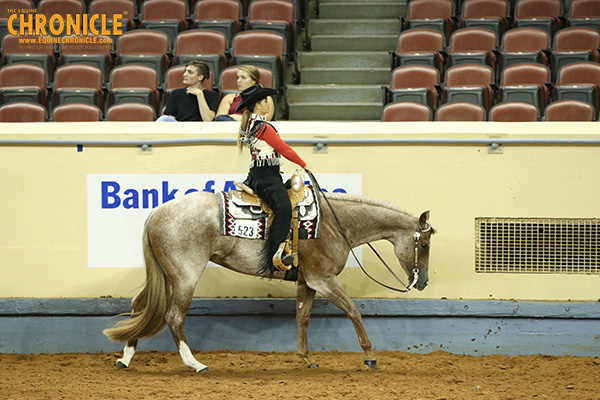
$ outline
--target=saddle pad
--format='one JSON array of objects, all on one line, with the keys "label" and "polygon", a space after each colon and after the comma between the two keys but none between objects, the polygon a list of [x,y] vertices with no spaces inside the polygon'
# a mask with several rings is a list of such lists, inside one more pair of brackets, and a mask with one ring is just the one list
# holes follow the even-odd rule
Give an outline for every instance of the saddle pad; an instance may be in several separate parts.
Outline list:
[{"label": "saddle pad", "polygon": [[[220,231],[222,235],[252,239],[266,239],[266,232],[268,224],[268,214],[262,210],[262,206],[252,202],[245,201],[241,195],[241,191],[235,190],[227,192],[218,192],[219,198]],[[298,203],[300,231],[300,238],[305,239],[319,238],[320,230],[321,215],[318,197],[314,195],[314,189],[309,186],[305,188],[305,199]]]}]

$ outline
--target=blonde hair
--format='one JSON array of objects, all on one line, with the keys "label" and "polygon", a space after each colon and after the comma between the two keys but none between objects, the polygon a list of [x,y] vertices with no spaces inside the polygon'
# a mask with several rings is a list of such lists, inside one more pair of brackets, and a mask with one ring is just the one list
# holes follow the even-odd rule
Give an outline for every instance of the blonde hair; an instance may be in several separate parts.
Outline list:
[{"label": "blonde hair", "polygon": [[[248,107],[243,113],[242,115],[239,132],[238,133],[238,138],[237,142],[239,151],[241,153],[243,149],[243,145],[241,141],[242,136],[242,132],[246,132],[248,128],[248,126],[251,116],[251,110],[250,112]],[[251,108],[254,108],[253,104]]]},{"label": "blonde hair", "polygon": [[240,65],[239,70],[246,72],[253,81],[258,84],[260,81],[260,72],[257,67],[256,67],[252,65]]}]

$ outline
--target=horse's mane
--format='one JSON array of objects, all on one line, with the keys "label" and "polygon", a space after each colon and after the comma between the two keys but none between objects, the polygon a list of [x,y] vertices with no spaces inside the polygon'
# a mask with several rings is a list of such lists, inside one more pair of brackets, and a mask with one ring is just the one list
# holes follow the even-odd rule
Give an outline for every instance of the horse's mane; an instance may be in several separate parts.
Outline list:
[{"label": "horse's mane", "polygon": [[383,208],[394,211],[404,214],[408,216],[415,216],[405,209],[393,203],[383,200],[359,195],[344,193],[323,193],[323,195],[330,199],[335,200],[346,201],[354,203],[359,203]]}]

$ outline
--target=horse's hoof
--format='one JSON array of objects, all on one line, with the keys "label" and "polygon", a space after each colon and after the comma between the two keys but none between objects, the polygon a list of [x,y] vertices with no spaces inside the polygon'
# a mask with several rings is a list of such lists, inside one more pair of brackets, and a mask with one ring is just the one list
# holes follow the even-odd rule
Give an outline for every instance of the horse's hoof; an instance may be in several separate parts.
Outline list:
[{"label": "horse's hoof", "polygon": [[309,364],[307,367],[307,368],[312,369],[318,368],[319,366],[318,364],[314,363],[313,364]]},{"label": "horse's hoof", "polygon": [[208,367],[205,367],[201,369],[196,371],[198,373],[208,372],[210,371]]},{"label": "horse's hoof", "polygon": [[119,369],[123,369],[128,368],[128,365],[127,365],[120,360],[118,360],[116,361],[116,365]]},{"label": "horse's hoof", "polygon": [[364,365],[365,365],[371,369],[374,370],[378,369],[377,368],[377,361],[375,360],[364,360]]}]

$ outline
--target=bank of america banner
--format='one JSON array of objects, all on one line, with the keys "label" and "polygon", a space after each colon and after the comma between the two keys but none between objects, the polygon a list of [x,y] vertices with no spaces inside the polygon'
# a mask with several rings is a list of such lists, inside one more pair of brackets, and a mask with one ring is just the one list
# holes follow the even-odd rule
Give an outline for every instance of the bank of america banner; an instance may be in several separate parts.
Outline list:
[{"label": "bank of america banner", "polygon": [[[197,191],[219,192],[234,189],[234,181],[244,179],[245,175],[235,174],[89,174],[87,178],[88,234],[88,268],[143,267],[142,244],[142,236],[144,221],[152,209],[164,203]],[[362,194],[362,178],[360,174],[318,174],[317,178],[323,190],[330,192],[342,192],[356,194]],[[355,260],[350,258],[347,266],[356,266]],[[362,251],[358,249],[357,255],[362,259]],[[285,174],[284,179],[290,177]]]}]

